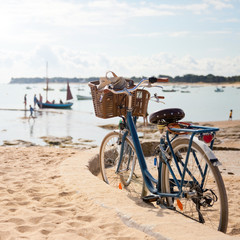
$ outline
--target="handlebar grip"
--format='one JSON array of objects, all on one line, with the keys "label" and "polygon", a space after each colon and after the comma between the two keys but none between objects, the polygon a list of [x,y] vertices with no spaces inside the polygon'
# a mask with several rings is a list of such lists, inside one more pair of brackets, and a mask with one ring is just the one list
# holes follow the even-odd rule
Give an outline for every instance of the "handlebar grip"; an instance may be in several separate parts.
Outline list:
[{"label": "handlebar grip", "polygon": [[168,78],[162,78],[150,77],[149,80],[150,83],[163,82],[168,82]]},{"label": "handlebar grip", "polygon": [[168,78],[159,78],[158,77],[157,82],[163,82],[161,83],[165,82],[168,82],[169,81]]},{"label": "handlebar grip", "polygon": [[163,96],[157,96],[158,99],[165,99],[165,97]]}]

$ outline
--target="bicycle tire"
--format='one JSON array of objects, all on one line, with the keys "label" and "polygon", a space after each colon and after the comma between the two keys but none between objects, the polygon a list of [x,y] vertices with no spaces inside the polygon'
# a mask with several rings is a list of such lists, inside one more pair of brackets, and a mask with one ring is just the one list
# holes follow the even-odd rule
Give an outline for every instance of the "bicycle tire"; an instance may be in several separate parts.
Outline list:
[{"label": "bicycle tire", "polygon": [[[100,168],[103,180],[107,183],[112,186],[117,187],[119,186],[120,180],[126,187],[130,183],[133,173],[135,165],[135,158],[132,158],[130,161],[129,167],[125,167],[124,164],[126,164],[125,158],[121,163],[119,171],[121,171],[117,175],[116,171],[120,156],[120,151],[122,143],[121,142],[121,138],[118,132],[113,131],[106,135],[102,142],[100,149]],[[125,143],[124,152],[129,145],[129,140],[127,137]]]},{"label": "bicycle tire", "polygon": [[[185,172],[183,191],[185,192],[185,196],[178,200],[170,197],[166,198],[167,205],[175,208],[179,212],[188,217],[194,220],[205,224],[214,229],[225,233],[227,231],[228,219],[228,203],[226,191],[222,177],[217,166],[214,166],[205,151],[207,146],[203,143],[196,139],[192,144],[189,156],[188,168],[194,176],[196,180],[200,183],[203,178],[203,176],[199,169],[204,169],[207,163],[208,168],[207,173],[207,177],[202,188],[198,184],[194,184],[193,178],[190,175],[192,174]],[[182,137],[174,140],[172,143],[173,150],[177,158],[179,163],[184,162],[189,144],[189,137]],[[176,193],[176,184],[173,184],[169,170],[166,164],[163,164],[162,173],[162,191],[167,193],[175,191]],[[173,167],[173,159],[172,156],[169,162],[173,168],[174,174],[179,177],[179,175],[176,167]],[[200,163],[195,163],[197,158]],[[169,155],[171,150],[167,149]],[[208,147],[206,151],[211,151]],[[180,170],[183,170],[182,165]]]},{"label": "bicycle tire", "polygon": [[136,197],[142,196],[144,190],[145,190],[142,176],[138,162],[135,149],[131,139],[128,135],[124,143],[123,157],[121,161],[119,172],[117,175],[116,170],[119,162],[120,156],[120,152],[122,144],[122,139],[118,132],[114,131],[107,134],[103,140],[100,149],[100,154],[99,158],[100,162],[100,169],[103,180],[108,184],[118,189],[120,181],[123,185],[123,188],[128,191],[129,195],[132,197]]}]

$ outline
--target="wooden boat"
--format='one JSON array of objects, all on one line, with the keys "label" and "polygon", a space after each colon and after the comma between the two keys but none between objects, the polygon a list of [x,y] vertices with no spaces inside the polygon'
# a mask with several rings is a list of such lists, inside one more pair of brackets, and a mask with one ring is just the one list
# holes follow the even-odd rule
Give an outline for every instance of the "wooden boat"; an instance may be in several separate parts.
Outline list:
[{"label": "wooden boat", "polygon": [[[46,91],[46,100],[45,104],[42,100],[42,99],[41,95],[39,101],[37,98],[36,100],[38,107],[42,109],[42,108],[46,108],[63,109],[70,109],[72,107],[73,103],[71,102],[67,102],[63,103],[60,99],[60,101],[59,103],[55,103],[55,100],[51,102],[49,101],[48,100],[48,89],[49,91],[48,83],[47,70],[46,71],[46,86],[47,84]],[[73,99],[69,84],[69,82],[67,82],[67,95],[66,99],[67,101]],[[48,65],[46,65],[46,70],[47,68],[48,70]]]},{"label": "wooden boat", "polygon": [[55,103],[47,102],[43,103],[37,100],[37,104],[39,108],[44,109],[42,108],[47,108],[62,109],[70,109],[72,107],[73,103],[69,102],[63,103]]}]

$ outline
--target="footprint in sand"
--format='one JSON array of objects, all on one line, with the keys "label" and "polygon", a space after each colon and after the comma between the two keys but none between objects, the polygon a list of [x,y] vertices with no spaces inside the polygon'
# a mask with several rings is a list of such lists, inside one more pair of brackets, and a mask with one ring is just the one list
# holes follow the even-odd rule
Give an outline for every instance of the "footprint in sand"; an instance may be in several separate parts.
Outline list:
[{"label": "footprint in sand", "polygon": [[236,235],[240,234],[240,228],[236,227],[237,228],[234,227],[230,233],[230,235]]},{"label": "footprint in sand", "polygon": [[14,212],[18,210],[14,208],[13,208],[12,208],[7,211]]},{"label": "footprint in sand", "polygon": [[94,220],[94,217],[86,215],[81,215],[83,216],[79,216],[78,215],[77,220],[88,222],[90,222]]},{"label": "footprint in sand", "polygon": [[70,196],[76,193],[74,192],[62,192],[58,194],[60,195],[58,196],[62,197],[66,196]]},{"label": "footprint in sand", "polygon": [[55,210],[52,212],[63,217],[71,215],[72,213],[67,210]]},{"label": "footprint in sand", "polygon": [[31,217],[29,220],[30,223],[34,224],[38,224],[40,221],[41,223],[41,221],[44,217],[45,216],[41,216],[39,217]]},{"label": "footprint in sand", "polygon": [[59,175],[55,175],[48,178],[53,179],[54,179],[62,177]]},{"label": "footprint in sand", "polygon": [[7,191],[10,195],[11,194],[15,193],[15,191],[10,189],[7,189]]},{"label": "footprint in sand", "polygon": [[43,235],[47,235],[52,231],[49,231],[44,229],[40,231]]},{"label": "footprint in sand", "polygon": [[68,223],[71,227],[78,228],[82,227],[82,223],[78,222],[70,222]]},{"label": "footprint in sand", "polygon": [[11,218],[7,220],[7,222],[11,222],[16,224],[17,225],[22,225],[26,222],[22,219],[20,218]]},{"label": "footprint in sand", "polygon": [[32,232],[36,230],[36,229],[35,225],[34,227],[32,226],[23,225],[16,227],[16,230],[19,232],[23,233],[28,232]]}]

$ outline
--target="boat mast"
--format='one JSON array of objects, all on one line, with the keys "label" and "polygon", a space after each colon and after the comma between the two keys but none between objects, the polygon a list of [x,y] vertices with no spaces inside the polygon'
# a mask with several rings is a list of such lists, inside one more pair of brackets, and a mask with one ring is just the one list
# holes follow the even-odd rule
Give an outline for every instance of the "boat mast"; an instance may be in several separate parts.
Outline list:
[{"label": "boat mast", "polygon": [[48,62],[46,62],[46,103],[48,100],[48,80],[49,82],[48,77]]}]

